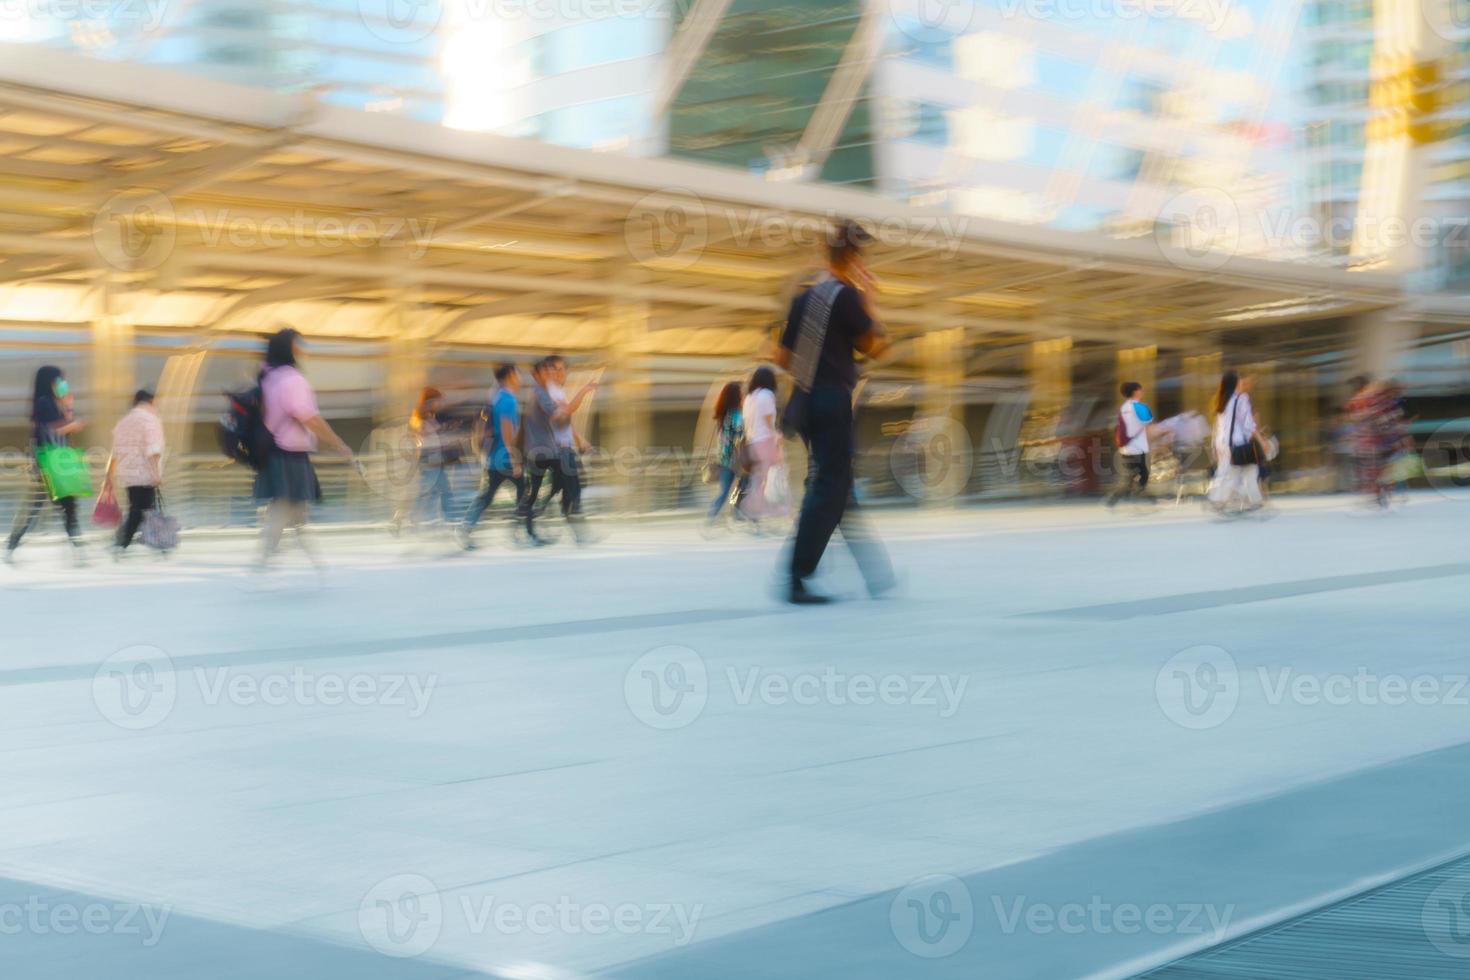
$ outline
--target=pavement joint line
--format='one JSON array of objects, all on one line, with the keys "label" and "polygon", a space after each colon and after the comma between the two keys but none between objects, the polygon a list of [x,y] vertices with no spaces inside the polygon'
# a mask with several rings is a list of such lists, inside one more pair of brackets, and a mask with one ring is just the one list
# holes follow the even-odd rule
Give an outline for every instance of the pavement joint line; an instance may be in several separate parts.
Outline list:
[{"label": "pavement joint line", "polygon": [[914,747],[870,755],[843,759],[786,769],[773,770],[771,775],[782,775],[896,756],[937,749],[1000,739],[1009,737],[1022,733],[1018,731],[1012,731],[992,734],[971,738]]},{"label": "pavement joint line", "polygon": [[1095,605],[1018,614],[1018,618],[1048,618],[1117,621],[1146,616],[1156,616],[1354,589],[1470,575],[1470,563],[1451,563],[1439,565],[1304,579]]},{"label": "pavement joint line", "polygon": [[[295,660],[307,661],[481,645],[493,645],[595,634],[713,623],[769,616],[784,610],[765,608],[757,609],[695,609],[500,627],[374,640],[352,640],[264,650],[244,650],[171,656],[169,667],[173,672],[200,667],[240,667]],[[0,687],[91,678],[104,661],[22,668],[0,671]]]}]

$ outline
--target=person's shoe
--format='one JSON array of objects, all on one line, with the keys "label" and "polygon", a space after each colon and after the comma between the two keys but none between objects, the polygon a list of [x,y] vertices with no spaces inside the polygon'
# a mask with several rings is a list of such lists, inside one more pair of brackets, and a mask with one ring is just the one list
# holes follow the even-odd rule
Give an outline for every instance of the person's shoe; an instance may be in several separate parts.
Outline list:
[{"label": "person's shoe", "polygon": [[469,529],[463,525],[459,525],[455,529],[453,533],[456,542],[460,548],[466,551],[471,551],[477,548],[471,537],[471,533]]},{"label": "person's shoe", "polygon": [[789,603],[799,605],[813,605],[826,604],[832,601],[831,597],[826,595],[809,590],[801,579],[792,579],[787,599]]},{"label": "person's shoe", "polygon": [[8,547],[4,552],[3,561],[8,566],[13,566],[16,564],[15,551],[17,549]]},{"label": "person's shoe", "polygon": [[73,544],[72,561],[74,567],[85,567],[88,563],[86,553],[83,547],[79,544]]},{"label": "person's shoe", "polygon": [[125,549],[121,545],[113,543],[109,549],[110,555],[114,563],[121,560],[125,553]]},{"label": "person's shoe", "polygon": [[874,582],[867,582],[867,589],[871,598],[880,599],[892,594],[899,584],[897,576],[891,574],[887,577]]}]

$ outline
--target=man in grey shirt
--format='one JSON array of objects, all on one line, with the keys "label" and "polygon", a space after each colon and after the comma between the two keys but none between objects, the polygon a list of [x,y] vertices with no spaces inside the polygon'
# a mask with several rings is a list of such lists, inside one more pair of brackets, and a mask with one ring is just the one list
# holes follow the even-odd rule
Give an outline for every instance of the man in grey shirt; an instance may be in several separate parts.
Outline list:
[{"label": "man in grey shirt", "polygon": [[562,389],[566,379],[566,363],[559,355],[549,355],[533,367],[533,386],[525,424],[527,459],[530,465],[530,484],[529,497],[534,507],[544,477],[549,471],[552,477],[551,496],[560,491],[562,495],[561,511],[580,538],[575,521],[580,518],[580,470],[572,427],[572,416],[596,387],[595,381],[584,386],[568,401]]}]

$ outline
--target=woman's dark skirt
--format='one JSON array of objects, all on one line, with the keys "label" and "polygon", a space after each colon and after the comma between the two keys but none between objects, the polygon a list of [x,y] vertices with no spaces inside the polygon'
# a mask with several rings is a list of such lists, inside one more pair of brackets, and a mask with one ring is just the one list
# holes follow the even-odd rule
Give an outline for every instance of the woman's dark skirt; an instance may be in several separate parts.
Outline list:
[{"label": "woman's dark skirt", "polygon": [[287,451],[278,449],[272,452],[266,465],[255,477],[254,497],[259,500],[285,500],[293,502],[318,502],[321,498],[320,485],[308,453]]}]

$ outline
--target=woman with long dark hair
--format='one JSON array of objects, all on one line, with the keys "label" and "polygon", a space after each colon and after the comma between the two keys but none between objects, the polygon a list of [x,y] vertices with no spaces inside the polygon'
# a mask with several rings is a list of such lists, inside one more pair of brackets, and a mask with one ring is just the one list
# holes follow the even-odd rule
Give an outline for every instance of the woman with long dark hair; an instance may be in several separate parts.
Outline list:
[{"label": "woman with long dark hair", "polygon": [[717,445],[714,450],[714,458],[709,461],[717,465],[719,492],[710,505],[707,515],[707,524],[713,524],[728,499],[737,476],[737,446],[743,434],[741,409],[742,393],[739,383],[730,382],[723,387],[716,401],[713,416],[716,427]]},{"label": "woman with long dark hair", "polygon": [[1207,502],[1222,514],[1234,507],[1241,512],[1255,511],[1262,506],[1259,479],[1259,464],[1264,459],[1258,435],[1258,425],[1249,394],[1253,384],[1251,376],[1241,377],[1234,370],[1224,372],[1211,409],[1216,413],[1213,444],[1216,467],[1215,474],[1207,493]]},{"label": "woman with long dark hair", "polygon": [[[767,483],[773,471],[782,461],[782,448],[777,419],[776,376],[771,367],[761,366],[754,371],[748,383],[748,391],[742,404],[742,419],[751,466],[746,496],[739,506],[745,516],[757,521],[763,518],[785,515],[785,506],[773,503],[766,498]],[[782,471],[776,471],[779,479]]]},{"label": "woman with long dark hair", "polygon": [[354,454],[320,414],[313,389],[298,367],[300,333],[288,327],[270,336],[260,378],[263,422],[276,444],[255,482],[255,497],[267,503],[258,568],[264,570],[277,551],[282,534],[287,527],[295,528],[297,540],[314,564],[321,568],[321,561],[304,537],[308,504],[320,500],[320,485],[309,456],[323,443],[350,460]]},{"label": "woman with long dark hair", "polygon": [[[60,368],[52,365],[40,367],[35,375],[30,414],[30,484],[25,498],[16,512],[4,557],[7,564],[14,561],[14,553],[22,539],[35,525],[51,495],[42,474],[39,456],[46,447],[65,446],[69,444],[69,436],[83,428],[83,423],[71,416],[72,397],[69,384]],[[76,496],[62,496],[53,501],[62,514],[66,531],[74,549],[74,559],[80,565],[84,560],[77,514]]]}]

